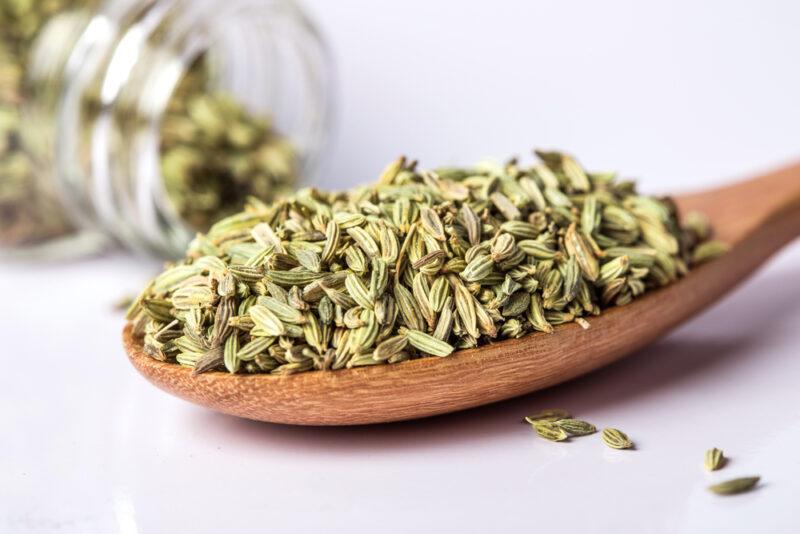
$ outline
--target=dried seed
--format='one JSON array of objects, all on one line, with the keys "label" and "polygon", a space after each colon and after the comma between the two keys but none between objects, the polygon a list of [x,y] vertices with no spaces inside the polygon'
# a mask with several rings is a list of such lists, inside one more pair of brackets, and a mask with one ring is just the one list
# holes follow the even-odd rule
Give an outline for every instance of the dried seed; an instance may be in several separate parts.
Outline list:
[{"label": "dried seed", "polygon": [[429,293],[429,299],[432,310],[437,313],[441,311],[450,293],[450,286],[447,280],[444,276],[439,276],[434,280]]},{"label": "dried seed", "polygon": [[561,409],[546,409],[524,418],[524,421],[530,424],[533,424],[538,421],[548,421],[553,422],[562,419],[568,419],[572,417],[569,411]]},{"label": "dried seed", "polygon": [[597,285],[601,287],[606,285],[610,282],[623,276],[628,272],[630,262],[627,256],[621,256],[606,263],[601,267],[600,274],[596,281]]},{"label": "dried seed", "polygon": [[434,328],[433,336],[438,339],[444,341],[448,340],[451,334],[454,321],[454,318],[452,306],[452,299],[448,296],[442,308],[435,330]]},{"label": "dried seed", "polygon": [[275,343],[275,337],[255,337],[249,342],[237,350],[237,358],[242,361],[252,361],[260,354],[266,351],[271,345]]},{"label": "dried seed", "polygon": [[595,426],[587,422],[575,419],[567,418],[563,419],[560,419],[553,422],[554,425],[566,431],[571,436],[583,436],[595,433],[597,430]]},{"label": "dried seed", "polygon": [[325,352],[327,348],[322,328],[319,321],[313,313],[307,313],[305,316],[305,321],[303,325],[303,330],[304,338],[308,344],[316,349],[317,353],[321,354]]},{"label": "dried seed", "polygon": [[[555,174],[545,165],[538,164],[533,166],[531,170],[541,181],[546,189],[558,189],[562,186]],[[547,153],[537,150],[535,152],[543,161],[547,161],[548,158]]]},{"label": "dried seed", "polygon": [[531,297],[527,318],[535,330],[542,332],[549,333],[553,332],[552,326],[545,317],[540,296],[534,293]]},{"label": "dried seed", "polygon": [[513,294],[504,305],[501,312],[504,317],[514,317],[522,315],[529,309],[531,296],[528,292],[519,292]]},{"label": "dried seed", "polygon": [[707,240],[711,234],[711,228],[708,219],[704,214],[697,212],[690,212],[684,217],[683,225],[686,230],[694,233],[695,237],[700,240]]},{"label": "dried seed", "polygon": [[397,284],[394,289],[394,298],[401,316],[405,325],[409,328],[415,330],[424,330],[424,325],[422,321],[422,316],[416,301],[411,292],[402,285]]},{"label": "dried seed", "polygon": [[584,234],[591,235],[594,231],[598,223],[597,200],[597,195],[591,194],[586,196],[581,213],[581,229]]},{"label": "dried seed", "polygon": [[454,349],[451,345],[419,330],[409,330],[405,332],[409,343],[416,348],[424,353],[441,357],[450,355]]},{"label": "dried seed", "polygon": [[333,221],[329,221],[326,226],[326,239],[320,260],[322,264],[326,265],[330,263],[334,258],[335,253],[339,247],[341,231],[337,223]]},{"label": "dried seed", "polygon": [[536,421],[532,423],[532,427],[539,436],[547,440],[559,442],[568,439],[569,435],[565,430],[555,425],[554,423],[546,421]]},{"label": "dried seed", "polygon": [[497,209],[504,216],[506,220],[517,220],[521,218],[521,214],[519,210],[506,196],[499,192],[495,192],[490,195],[490,199]]},{"label": "dried seed", "polygon": [[236,373],[240,370],[241,361],[237,355],[239,348],[238,336],[229,336],[224,345],[223,358],[223,362],[229,373]]},{"label": "dried seed", "polygon": [[380,252],[377,244],[374,240],[363,228],[357,227],[353,227],[346,230],[348,234],[359,246],[369,258],[376,257]]},{"label": "dried seed", "polygon": [[419,258],[419,259],[412,263],[412,267],[416,269],[421,269],[426,266],[431,265],[437,262],[441,263],[441,262],[447,255],[446,251],[440,250],[435,250],[437,251],[430,252]]},{"label": "dried seed", "polygon": [[283,335],[286,331],[284,324],[278,318],[275,314],[263,305],[255,305],[250,307],[249,314],[255,325],[254,330],[258,328],[258,333],[251,331],[251,335],[278,336]]},{"label": "dried seed", "polygon": [[216,296],[209,286],[189,286],[177,289],[172,296],[172,306],[179,310],[188,310],[197,307],[210,307],[215,300]]},{"label": "dried seed", "polygon": [[551,260],[559,256],[559,252],[546,244],[535,240],[522,240],[517,243],[517,246],[527,255],[538,260]]},{"label": "dried seed", "polygon": [[462,206],[460,212],[463,224],[467,232],[470,245],[474,246],[479,244],[481,240],[482,225],[479,218],[468,204],[464,203]]},{"label": "dried seed", "polygon": [[507,259],[513,255],[516,250],[515,241],[513,236],[507,233],[498,234],[493,241],[490,251],[492,260],[499,263]]},{"label": "dried seed", "polygon": [[281,240],[269,224],[265,222],[263,222],[254,226],[251,231],[251,235],[255,241],[264,247],[271,247],[276,251],[281,253],[285,252]]},{"label": "dried seed", "polygon": [[713,485],[708,488],[711,492],[721,495],[732,495],[742,493],[751,490],[757,485],[761,478],[757,476],[753,476],[751,477],[745,477],[737,478]]},{"label": "dried seed", "polygon": [[421,314],[427,323],[429,328],[432,329],[436,322],[436,314],[431,305],[429,299],[430,290],[425,275],[422,273],[417,273],[412,283],[412,293],[415,299]]},{"label": "dried seed", "polygon": [[222,344],[228,337],[232,329],[229,323],[230,318],[234,316],[235,312],[235,298],[228,296],[221,299],[214,316],[214,320],[210,345],[215,346]]},{"label": "dried seed", "polygon": [[265,297],[263,296],[256,299],[257,304],[268,308],[282,322],[292,324],[303,324],[305,321],[305,316],[301,311],[287,302],[285,303],[273,297]]},{"label": "dried seed", "polygon": [[201,374],[218,368],[224,364],[224,356],[223,347],[214,347],[205,352],[194,364],[193,374]]},{"label": "dried seed", "polygon": [[374,302],[366,285],[357,274],[352,273],[347,276],[345,282],[345,286],[349,294],[358,305],[364,308],[371,309],[374,307]]},{"label": "dried seed", "polygon": [[480,333],[491,338],[495,338],[497,335],[497,327],[493,318],[488,312],[484,306],[473,297],[476,315],[476,323]]},{"label": "dried seed", "polygon": [[562,171],[569,181],[575,191],[587,191],[592,187],[587,176],[581,167],[573,158],[565,154],[561,154],[561,165]]},{"label": "dried seed", "polygon": [[420,211],[421,223],[427,232],[438,241],[445,241],[445,236],[443,224],[437,213],[432,209],[426,206],[423,206]]},{"label": "dried seed", "polygon": [[393,264],[397,261],[399,254],[399,244],[395,233],[385,226],[383,226],[380,231],[381,253],[381,257],[387,264]]},{"label": "dried seed", "polygon": [[666,254],[673,255],[677,254],[679,249],[677,239],[666,230],[662,225],[646,220],[640,220],[639,224],[645,243],[658,250]]},{"label": "dried seed", "polygon": [[602,432],[601,436],[606,445],[612,448],[619,449],[628,449],[633,447],[633,442],[629,440],[628,436],[619,430],[614,428],[605,428]]},{"label": "dried seed", "polygon": [[387,263],[383,259],[375,258],[372,263],[372,273],[370,279],[370,286],[369,291],[370,295],[373,299],[377,299],[381,297],[386,289],[389,281],[389,268]]},{"label": "dried seed", "polygon": [[378,180],[382,184],[392,184],[400,172],[405,167],[406,161],[405,156],[400,156],[399,158],[388,165],[382,172]]},{"label": "dried seed", "polygon": [[457,281],[455,288],[455,302],[456,310],[463,326],[469,335],[477,339],[480,335],[477,329],[477,318],[474,301],[472,296],[464,285]]},{"label": "dried seed", "polygon": [[547,207],[546,201],[539,187],[534,180],[526,176],[524,176],[519,178],[519,185],[534,205],[537,210],[542,211]]},{"label": "dried seed", "polygon": [[286,287],[297,286],[304,286],[323,277],[323,273],[316,273],[300,268],[287,271],[272,270],[265,275],[268,280],[280,286]]},{"label": "dried seed", "polygon": [[706,451],[704,458],[704,465],[707,471],[714,471],[719,469],[723,467],[726,461],[726,459],[723,454],[723,451],[717,448],[713,448]]},{"label": "dried seed", "polygon": [[719,241],[708,241],[697,246],[692,255],[691,260],[691,264],[698,264],[706,262],[725,254],[730,248],[728,245]]},{"label": "dried seed", "polygon": [[492,271],[494,267],[494,262],[491,256],[487,255],[479,256],[472,260],[460,274],[463,279],[468,282],[477,282],[486,278]]},{"label": "dried seed", "polygon": [[395,356],[403,352],[408,343],[408,337],[405,335],[396,335],[381,342],[376,348],[373,354],[374,358],[379,361],[386,361]]},{"label": "dried seed", "polygon": [[575,224],[573,222],[569,227],[565,235],[564,242],[566,248],[569,256],[576,259],[581,270],[586,278],[591,281],[596,281],[600,274],[600,268],[593,252],[584,239],[577,231]]}]

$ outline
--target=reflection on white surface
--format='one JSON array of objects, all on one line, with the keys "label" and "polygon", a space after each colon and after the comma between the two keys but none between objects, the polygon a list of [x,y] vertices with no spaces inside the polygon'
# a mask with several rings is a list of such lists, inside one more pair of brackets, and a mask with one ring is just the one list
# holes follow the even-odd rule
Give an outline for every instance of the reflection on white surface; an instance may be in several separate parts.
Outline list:
[{"label": "reflection on white surface", "polygon": [[139,530],[136,521],[135,506],[126,493],[118,492],[114,499],[114,512],[117,524],[117,532],[120,534],[139,534]]}]

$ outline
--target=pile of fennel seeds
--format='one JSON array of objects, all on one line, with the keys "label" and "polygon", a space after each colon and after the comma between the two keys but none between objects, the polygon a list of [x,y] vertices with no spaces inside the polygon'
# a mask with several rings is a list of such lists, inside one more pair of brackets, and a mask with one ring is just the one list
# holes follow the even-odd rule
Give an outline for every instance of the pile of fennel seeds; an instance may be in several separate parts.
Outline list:
[{"label": "pile of fennel seeds", "polygon": [[566,153],[536,151],[542,163],[522,167],[515,159],[506,164],[422,171],[403,157],[388,166],[375,184],[336,194],[309,188],[271,204],[252,199],[243,212],[221,220],[191,243],[185,259],[156,277],[130,307],[128,317],[148,356],[194,368],[196,372],[225,369],[232,373],[292,373],[394,363],[426,356],[446,357],[454,351],[539,331],[551,333],[555,325],[575,321],[588,328],[588,319],[607,307],[625,305],[650,289],[666,285],[688,272],[689,266],[724,252],[724,245],[709,240],[709,228],[700,216],[690,216],[681,227],[673,201],[638,195],[632,182],[617,180],[613,173],[588,173]]}]

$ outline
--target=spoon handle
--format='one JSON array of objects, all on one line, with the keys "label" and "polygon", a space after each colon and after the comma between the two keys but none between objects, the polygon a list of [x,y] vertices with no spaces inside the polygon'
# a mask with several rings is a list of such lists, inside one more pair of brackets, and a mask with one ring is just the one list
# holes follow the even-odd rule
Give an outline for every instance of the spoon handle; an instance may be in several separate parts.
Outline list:
[{"label": "spoon handle", "polygon": [[733,246],[766,229],[776,250],[800,234],[800,163],[795,163],[750,180],[740,182],[727,186],[681,197],[681,206],[684,211],[696,209],[706,214],[711,221],[717,237]]}]

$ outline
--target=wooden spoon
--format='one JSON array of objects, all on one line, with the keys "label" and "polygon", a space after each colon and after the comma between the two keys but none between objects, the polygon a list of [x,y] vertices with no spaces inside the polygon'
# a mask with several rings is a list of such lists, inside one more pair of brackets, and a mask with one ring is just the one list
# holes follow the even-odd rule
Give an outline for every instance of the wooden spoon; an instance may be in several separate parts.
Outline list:
[{"label": "wooden spoon", "polygon": [[665,288],[650,292],[625,307],[609,309],[599,317],[589,318],[592,327],[586,330],[573,323],[558,327],[554,334],[532,334],[519,339],[502,341],[476,349],[459,351],[446,358],[431,357],[389,365],[334,371],[307,372],[289,376],[257,375],[233,375],[219,371],[194,376],[190,369],[145,356],[140,343],[126,327],[123,340],[131,363],[153,384],[186,400],[225,413],[256,420],[305,425],[349,425],[406,420],[451,412],[503,400],[564,382],[608,364],[647,345],[718,300],[800,232],[800,163],[732,186],[675,198],[683,213],[696,209],[708,215],[718,238],[731,245],[730,253],[692,271],[687,277]]}]

